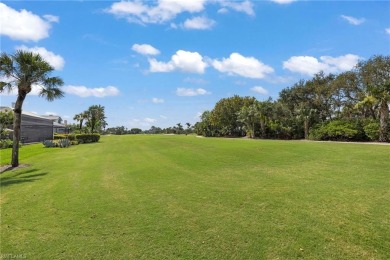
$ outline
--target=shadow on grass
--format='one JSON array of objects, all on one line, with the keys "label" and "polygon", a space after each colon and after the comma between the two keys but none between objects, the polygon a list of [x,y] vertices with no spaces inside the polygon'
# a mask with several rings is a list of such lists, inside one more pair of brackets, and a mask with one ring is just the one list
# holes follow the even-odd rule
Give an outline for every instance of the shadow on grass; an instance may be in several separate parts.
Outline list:
[{"label": "shadow on grass", "polygon": [[[39,170],[37,169],[27,169],[29,170],[24,170],[16,173],[10,176],[6,176],[1,178],[0,181],[0,186],[1,188],[16,184],[29,183],[39,180],[44,176],[48,174],[47,172],[42,173],[35,173]],[[34,173],[36,174],[30,174]]]}]

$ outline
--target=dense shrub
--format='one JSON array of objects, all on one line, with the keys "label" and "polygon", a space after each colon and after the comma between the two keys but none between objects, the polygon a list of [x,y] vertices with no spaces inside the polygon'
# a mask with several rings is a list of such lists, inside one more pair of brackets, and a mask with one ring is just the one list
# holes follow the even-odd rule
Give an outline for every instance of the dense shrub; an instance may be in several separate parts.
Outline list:
[{"label": "dense shrub", "polygon": [[58,144],[60,148],[66,148],[70,146],[71,145],[71,141],[68,139],[61,139],[57,141]]},{"label": "dense shrub", "polygon": [[87,143],[98,142],[100,138],[100,134],[78,134],[75,136],[78,142],[78,143],[82,144],[83,143]]},{"label": "dense shrub", "polygon": [[326,123],[318,127],[311,130],[309,138],[316,140],[325,140],[344,141],[348,141],[365,140],[364,132],[362,126],[358,123],[350,121],[340,120],[334,120]]},{"label": "dense shrub", "polygon": [[13,141],[10,139],[2,139],[4,140],[0,140],[0,149],[2,149],[11,148],[13,144]]},{"label": "dense shrub", "polygon": [[54,140],[66,139],[70,139],[68,140],[72,141],[76,140],[76,135],[74,134],[54,134]]},{"label": "dense shrub", "polygon": [[380,126],[379,122],[372,121],[368,123],[364,126],[364,131],[367,137],[372,141],[377,141],[379,138],[379,130]]},{"label": "dense shrub", "polygon": [[55,147],[66,148],[70,146],[71,145],[71,141],[68,139],[60,139],[56,140],[47,140],[43,141],[43,145],[47,148],[51,148]]},{"label": "dense shrub", "polygon": [[57,147],[57,142],[53,140],[44,140],[43,143],[44,147],[47,148]]}]

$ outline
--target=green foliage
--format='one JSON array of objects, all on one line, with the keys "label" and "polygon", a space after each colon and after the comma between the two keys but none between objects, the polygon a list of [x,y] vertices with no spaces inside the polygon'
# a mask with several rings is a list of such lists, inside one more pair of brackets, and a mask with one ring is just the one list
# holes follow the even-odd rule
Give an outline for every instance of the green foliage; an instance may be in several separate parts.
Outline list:
[{"label": "green foliage", "polygon": [[245,132],[243,129],[244,124],[238,121],[238,114],[244,105],[248,107],[254,104],[256,99],[253,97],[242,97],[235,95],[229,98],[224,98],[217,102],[217,103],[211,112],[208,118],[210,124],[217,130],[216,134],[220,136],[244,136]]},{"label": "green foliage", "polygon": [[12,148],[13,144],[13,141],[10,139],[2,139],[4,140],[0,140],[0,149]]},{"label": "green foliage", "polygon": [[375,141],[379,140],[379,132],[380,126],[379,122],[371,121],[369,123],[364,126],[364,131],[366,135],[371,141]]},{"label": "green foliage", "polygon": [[43,141],[43,144],[45,148],[55,148],[53,147],[68,148],[72,143],[73,142],[78,142],[76,141],[71,141],[68,139],[63,138],[65,139],[48,140]]},{"label": "green foliage", "polygon": [[52,148],[57,147],[57,142],[56,142],[53,140],[44,140],[43,143],[44,147],[47,148]]},{"label": "green foliage", "polygon": [[310,139],[319,140],[347,141],[351,141],[360,140],[364,139],[364,132],[360,124],[355,123],[351,121],[341,120],[333,120],[321,125],[317,128],[313,129],[310,134]]},{"label": "green foliage", "polygon": [[13,112],[11,111],[3,111],[5,112],[0,112],[0,135],[3,136],[1,137],[9,135],[8,134],[6,130],[8,126],[9,128],[13,123],[13,117],[14,119]]},{"label": "green foliage", "polygon": [[76,134],[76,136],[75,136],[79,144],[87,143],[98,142],[100,138],[100,134]]},{"label": "green foliage", "polygon": [[54,136],[54,140],[66,139],[70,139],[68,140],[72,141],[76,140],[76,135],[74,134],[59,134],[55,133]]},{"label": "green foliage", "polygon": [[61,148],[67,148],[71,145],[71,141],[68,139],[59,139],[58,141],[57,139],[58,146]]},{"label": "green foliage", "polygon": [[80,143],[76,140],[72,140],[71,143],[71,145],[77,145]]}]

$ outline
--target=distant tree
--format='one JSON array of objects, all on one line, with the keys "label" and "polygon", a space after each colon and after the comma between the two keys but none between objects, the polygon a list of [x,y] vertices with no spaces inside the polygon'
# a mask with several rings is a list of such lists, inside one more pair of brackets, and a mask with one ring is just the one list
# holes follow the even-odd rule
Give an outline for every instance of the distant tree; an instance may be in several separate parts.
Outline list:
[{"label": "distant tree", "polygon": [[243,123],[238,120],[238,113],[243,106],[250,106],[257,100],[253,97],[242,97],[235,95],[229,98],[224,98],[217,102],[217,103],[211,112],[209,118],[210,122],[220,135],[225,136],[241,136],[244,134],[243,127]]},{"label": "distant tree", "polygon": [[142,130],[138,128],[133,128],[131,129],[130,130],[130,134],[141,134],[142,132]]},{"label": "distant tree", "polygon": [[12,125],[14,119],[13,112],[11,111],[6,111],[4,112],[0,112],[0,133],[1,137],[7,135],[6,130],[6,129]]},{"label": "distant tree", "polygon": [[184,128],[183,127],[181,124],[182,123],[177,123],[176,126],[176,133],[179,134],[183,133]]},{"label": "distant tree", "polygon": [[7,79],[7,82],[1,81],[0,84],[0,92],[9,91],[13,89],[17,89],[17,97],[14,110],[13,135],[12,162],[11,161],[13,167],[17,167],[19,164],[19,144],[21,132],[21,119],[23,103],[26,97],[31,92],[33,84],[34,85],[40,86],[39,96],[46,98],[46,100],[51,101],[64,96],[64,94],[59,87],[63,85],[63,80],[58,77],[50,77],[50,73],[55,69],[38,54],[35,54],[31,52],[18,50],[15,54],[11,55],[4,53],[1,54],[0,59],[0,77]]},{"label": "distant tree", "polygon": [[257,108],[257,104],[253,103],[252,105],[246,106],[241,107],[240,111],[237,112],[237,121],[243,123],[246,130],[249,134],[250,138],[255,138],[255,124],[259,122],[260,118],[259,112]]},{"label": "distant tree", "polygon": [[105,110],[104,106],[98,105],[92,105],[85,112],[87,116],[87,120],[86,125],[89,129],[91,133],[100,132],[107,126],[105,114]]},{"label": "distant tree", "polygon": [[367,91],[367,95],[365,98],[373,104],[374,104],[377,109],[379,116],[380,125],[379,136],[379,141],[384,142],[388,142],[388,128],[389,114],[390,92],[390,56],[374,56],[368,60],[359,62],[357,66],[357,70],[360,78]]},{"label": "distant tree", "polygon": [[74,120],[78,122],[79,122],[79,128],[80,132],[82,130],[82,126],[85,119],[86,120],[88,117],[88,115],[86,111],[83,112],[75,115],[73,119]]}]

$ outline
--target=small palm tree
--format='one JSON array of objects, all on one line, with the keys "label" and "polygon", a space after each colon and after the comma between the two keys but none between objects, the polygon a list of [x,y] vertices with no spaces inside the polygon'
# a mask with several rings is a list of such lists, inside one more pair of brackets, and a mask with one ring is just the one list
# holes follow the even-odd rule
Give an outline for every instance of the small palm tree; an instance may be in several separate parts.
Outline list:
[{"label": "small palm tree", "polygon": [[22,110],[23,103],[28,93],[32,92],[31,91],[34,84],[40,87],[39,96],[46,98],[49,101],[65,96],[59,87],[63,85],[63,80],[58,77],[48,77],[54,68],[39,55],[26,51],[19,50],[13,55],[9,55],[3,52],[0,56],[0,76],[7,79],[7,82],[0,81],[0,93],[6,91],[10,91],[15,88],[17,91],[17,97],[14,109],[13,134],[12,163],[13,168],[19,166],[19,146]]},{"label": "small palm tree", "polygon": [[388,142],[388,126],[389,114],[390,92],[390,56],[375,56],[366,61],[362,61],[358,63],[357,68],[361,78],[362,82],[366,87],[368,94],[363,100],[363,104],[369,102],[377,107],[380,122],[379,137],[380,142]]}]

